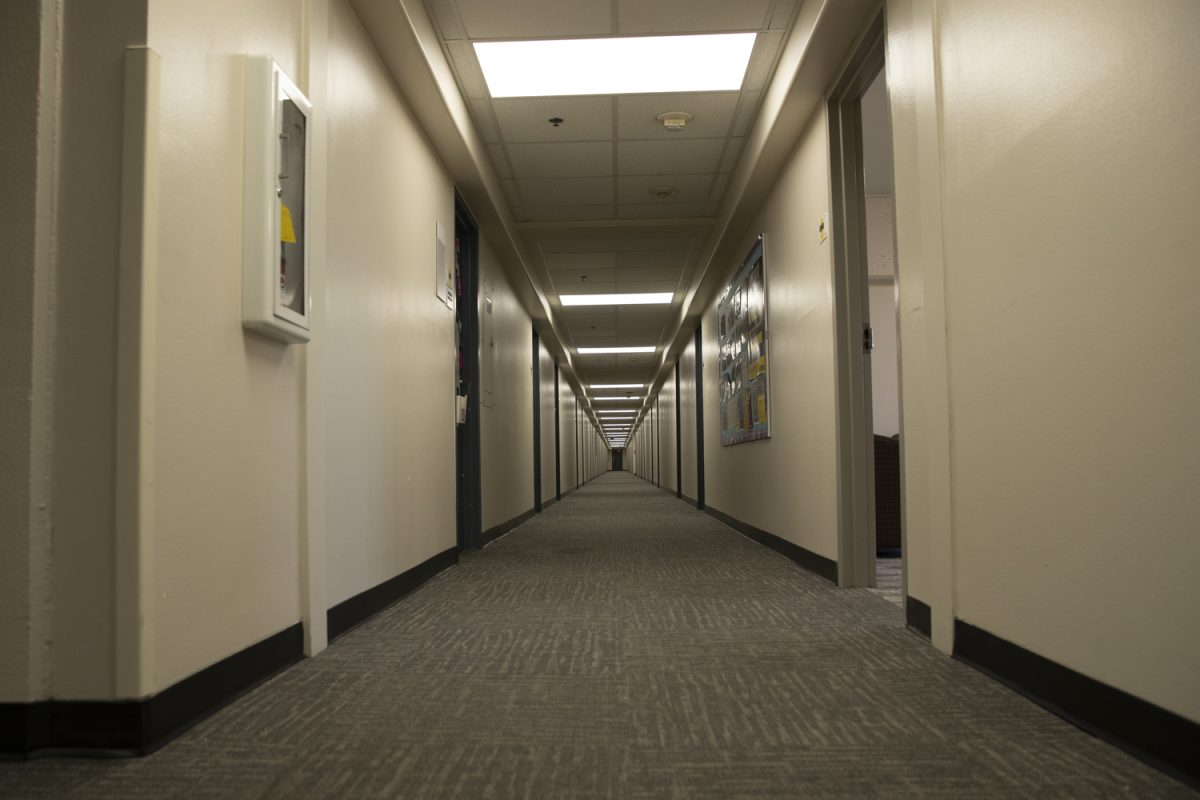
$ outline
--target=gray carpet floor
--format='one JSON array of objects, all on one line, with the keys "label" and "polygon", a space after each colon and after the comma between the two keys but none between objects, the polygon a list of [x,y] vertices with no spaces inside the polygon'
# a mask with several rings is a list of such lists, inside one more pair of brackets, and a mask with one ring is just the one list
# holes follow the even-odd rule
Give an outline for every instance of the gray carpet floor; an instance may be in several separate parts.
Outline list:
[{"label": "gray carpet floor", "polygon": [[115,761],[62,759],[0,764],[0,798],[631,798],[1006,798],[1195,797],[1190,790],[1039,708],[965,665],[949,660],[904,627],[897,607],[868,590],[840,590],[627,473],[604,475],[337,641],[322,656],[302,662],[225,708],[150,757]]}]

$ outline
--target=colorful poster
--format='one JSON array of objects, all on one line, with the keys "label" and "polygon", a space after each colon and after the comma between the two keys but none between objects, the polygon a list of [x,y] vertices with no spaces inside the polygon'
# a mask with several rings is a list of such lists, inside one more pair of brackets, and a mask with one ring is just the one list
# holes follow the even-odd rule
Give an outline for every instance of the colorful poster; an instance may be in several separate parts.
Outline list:
[{"label": "colorful poster", "polygon": [[727,446],[769,437],[768,343],[764,251],[764,237],[760,235],[739,269],[717,300],[722,445]]}]

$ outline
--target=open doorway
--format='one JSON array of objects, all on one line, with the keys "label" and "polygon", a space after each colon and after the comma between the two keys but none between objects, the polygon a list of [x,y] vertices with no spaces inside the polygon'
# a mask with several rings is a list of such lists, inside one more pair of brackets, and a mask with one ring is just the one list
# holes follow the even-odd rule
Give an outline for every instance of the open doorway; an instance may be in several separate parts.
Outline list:
[{"label": "open doorway", "polygon": [[839,583],[844,586],[870,587],[898,606],[903,606],[903,538],[901,504],[901,432],[897,279],[894,240],[894,170],[884,62],[884,29],[882,15],[875,20],[854,53],[829,100],[833,214],[835,296],[838,337],[839,538]]}]

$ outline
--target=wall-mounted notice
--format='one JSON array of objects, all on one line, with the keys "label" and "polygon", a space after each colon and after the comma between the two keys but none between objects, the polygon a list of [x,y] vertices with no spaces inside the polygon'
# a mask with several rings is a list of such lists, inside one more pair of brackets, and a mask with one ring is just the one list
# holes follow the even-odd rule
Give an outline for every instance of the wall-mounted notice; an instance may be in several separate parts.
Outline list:
[{"label": "wall-mounted notice", "polygon": [[726,446],[766,438],[770,436],[769,419],[768,341],[764,247],[764,237],[760,234],[739,269],[718,299],[719,389],[722,445]]}]

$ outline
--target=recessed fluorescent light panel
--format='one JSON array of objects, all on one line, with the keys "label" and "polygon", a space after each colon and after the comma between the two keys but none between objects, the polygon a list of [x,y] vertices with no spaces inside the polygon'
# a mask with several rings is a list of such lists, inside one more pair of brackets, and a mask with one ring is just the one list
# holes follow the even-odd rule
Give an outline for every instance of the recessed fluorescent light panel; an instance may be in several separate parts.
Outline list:
[{"label": "recessed fluorescent light panel", "polygon": [[593,384],[588,387],[594,389],[641,389],[645,384]]},{"label": "recessed fluorescent light panel", "polygon": [[605,409],[596,411],[596,414],[610,416],[629,416],[631,417],[636,415],[636,410],[609,410]]},{"label": "recessed fluorescent light panel", "polygon": [[662,293],[642,293],[559,295],[562,306],[626,305],[655,304],[669,304],[674,294],[667,292]]},{"label": "recessed fluorescent light panel", "polygon": [[741,86],[756,37],[754,33],[494,42],[476,42],[474,47],[492,98],[739,90]]},{"label": "recessed fluorescent light panel", "polygon": [[579,354],[612,354],[635,353],[651,353],[656,350],[656,346],[634,346],[632,347],[580,347],[576,349]]}]

